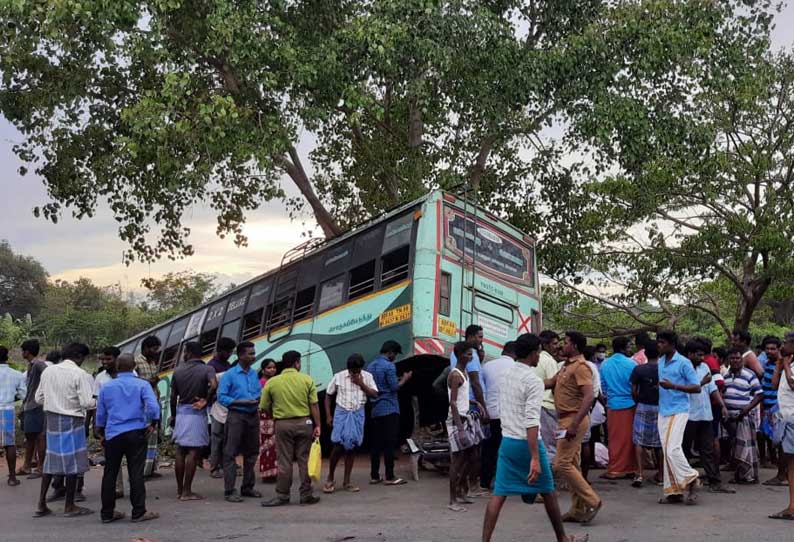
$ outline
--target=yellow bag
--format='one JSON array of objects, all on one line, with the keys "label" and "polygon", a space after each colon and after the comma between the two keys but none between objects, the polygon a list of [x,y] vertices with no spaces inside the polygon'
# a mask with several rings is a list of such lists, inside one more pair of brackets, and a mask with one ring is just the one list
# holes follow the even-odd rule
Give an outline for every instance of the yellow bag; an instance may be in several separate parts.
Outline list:
[{"label": "yellow bag", "polygon": [[319,439],[315,439],[311,447],[311,448],[308,460],[308,471],[310,478],[316,482],[321,478],[322,462],[321,447]]}]

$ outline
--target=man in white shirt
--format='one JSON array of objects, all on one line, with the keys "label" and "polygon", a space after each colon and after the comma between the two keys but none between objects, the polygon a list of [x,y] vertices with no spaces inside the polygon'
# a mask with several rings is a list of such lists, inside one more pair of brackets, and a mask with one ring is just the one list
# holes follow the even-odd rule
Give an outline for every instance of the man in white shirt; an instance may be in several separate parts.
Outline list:
[{"label": "man in white shirt", "polygon": [[579,538],[566,535],[555,492],[552,471],[539,430],[544,383],[531,369],[538,364],[541,340],[533,334],[524,334],[516,343],[516,360],[502,382],[500,397],[500,413],[503,435],[493,494],[487,506],[483,528],[483,542],[490,542],[501,510],[508,496],[520,496],[531,503],[539,493],[543,496],[543,502],[558,541],[576,542]]},{"label": "man in white shirt", "polygon": [[490,421],[490,436],[482,442],[482,448],[480,482],[482,488],[490,490],[495,472],[499,447],[502,439],[502,434],[500,418],[499,395],[503,379],[515,362],[515,342],[511,341],[505,344],[501,356],[487,362],[482,366],[481,373],[485,391],[485,405]]},{"label": "man in white shirt", "polygon": [[[550,380],[557,374],[559,367],[557,358],[560,348],[559,335],[552,330],[543,330],[539,336],[542,347],[539,360],[534,369],[536,375],[543,381]],[[548,389],[544,393],[542,405],[540,430],[550,462],[553,463],[556,454],[557,422],[557,415],[552,390]]]},{"label": "man in white shirt", "polygon": [[[335,489],[334,475],[337,464],[344,454],[345,460],[343,488],[347,491],[358,492],[360,488],[351,483],[351,475],[355,457],[355,448],[361,445],[363,438],[365,415],[365,407],[368,397],[377,397],[378,389],[371,373],[364,370],[364,358],[358,354],[352,354],[347,361],[347,369],[334,375],[327,388],[325,400],[326,421],[332,429],[331,440],[334,445],[329,461],[329,473],[323,488],[324,493],[333,493]],[[335,398],[336,408],[332,416],[331,398]]]},{"label": "man in white shirt", "polygon": [[77,486],[77,477],[89,470],[84,422],[87,409],[95,408],[94,389],[94,382],[90,374],[80,368],[89,353],[88,347],[80,343],[72,343],[63,350],[64,360],[59,364],[50,366],[41,374],[41,381],[35,395],[35,401],[43,406],[46,419],[46,451],[39,502],[34,517],[43,517],[53,513],[46,505],[46,495],[54,475],[65,476],[65,500],[64,513],[65,517],[75,517],[92,513],[92,510],[74,505]]},{"label": "man in white shirt", "polygon": [[773,389],[777,389],[777,395],[780,419],[775,425],[775,440],[779,442],[786,460],[789,497],[789,503],[787,508],[780,512],[768,516],[773,519],[794,520],[794,331],[785,333],[785,341],[773,375],[772,384]]}]

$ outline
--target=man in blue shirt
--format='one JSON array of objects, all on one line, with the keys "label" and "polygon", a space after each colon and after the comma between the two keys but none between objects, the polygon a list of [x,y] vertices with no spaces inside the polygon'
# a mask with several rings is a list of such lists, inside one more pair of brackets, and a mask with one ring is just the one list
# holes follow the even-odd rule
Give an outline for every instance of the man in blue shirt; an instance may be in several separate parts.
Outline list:
[{"label": "man in blue shirt", "polygon": [[615,337],[612,342],[613,354],[601,364],[600,371],[602,391],[607,401],[607,417],[609,460],[607,472],[601,477],[608,479],[618,479],[634,476],[637,483],[638,470],[632,435],[636,404],[632,395],[631,375],[637,364],[630,357],[634,350],[633,340],[629,337]]},{"label": "man in blue shirt", "polygon": [[691,459],[692,444],[695,444],[700,454],[700,460],[705,472],[711,493],[723,493],[734,494],[734,490],[723,487],[719,467],[719,459],[716,454],[714,446],[713,416],[711,407],[712,401],[716,404],[720,405],[723,418],[727,417],[727,410],[716,385],[713,381],[710,368],[702,362],[707,349],[706,345],[697,340],[692,340],[687,343],[685,350],[699,380],[701,387],[701,393],[690,395],[690,405],[689,416],[683,440],[683,449],[686,456]]},{"label": "man in blue shirt", "polygon": [[121,466],[122,458],[126,458],[128,466],[133,523],[159,518],[157,513],[146,511],[145,499],[144,467],[146,463],[148,434],[157,430],[157,424],[160,418],[160,406],[150,384],[134,375],[135,360],[131,354],[121,354],[116,361],[118,376],[103,385],[98,397],[96,419],[96,431],[102,440],[105,450],[105,464],[101,492],[102,507],[100,516],[104,524],[123,518],[124,514],[115,510],[116,496],[116,480]]},{"label": "man in blue shirt", "polygon": [[390,340],[385,342],[381,348],[379,356],[369,363],[366,369],[374,378],[378,391],[377,397],[369,398],[372,405],[371,418],[372,435],[371,442],[371,475],[370,484],[376,484],[384,481],[380,477],[380,458],[383,454],[385,470],[385,485],[399,485],[404,484],[405,480],[394,476],[394,449],[397,445],[399,434],[399,426],[400,412],[398,398],[398,390],[413,376],[411,371],[406,372],[398,380],[394,362],[398,355],[402,354],[402,348],[398,342]]},{"label": "man in blue shirt", "polygon": [[700,393],[701,387],[694,369],[690,361],[677,352],[678,335],[671,331],[663,331],[657,334],[657,341],[660,354],[659,367],[659,431],[665,460],[664,479],[664,498],[658,501],[662,504],[681,502],[686,491],[688,503],[695,504],[699,473],[692,468],[683,452],[682,441],[689,415],[690,404],[689,395]]},{"label": "man in blue shirt", "polygon": [[[261,386],[258,376],[251,366],[255,360],[255,345],[248,340],[237,344],[237,365],[225,372],[218,388],[218,401],[229,410],[225,425],[225,435],[223,453],[224,489],[225,500],[234,503],[242,502],[242,497],[259,498],[263,495],[254,489],[255,479],[254,469],[259,451],[259,423],[258,406],[261,394]],[[239,454],[243,456],[243,475],[240,495],[235,494],[236,468],[235,458]]]},{"label": "man in blue shirt", "polygon": [[763,397],[762,402],[762,411],[761,432],[764,438],[759,441],[759,449],[763,468],[764,448],[768,448],[768,460],[770,464],[777,466],[777,475],[764,482],[763,485],[772,486],[788,486],[786,462],[780,445],[775,446],[772,438],[774,430],[775,419],[779,411],[777,395],[779,391],[773,386],[774,373],[781,355],[782,341],[774,336],[766,336],[762,343],[763,353],[758,357],[764,368],[764,376],[762,382]]}]

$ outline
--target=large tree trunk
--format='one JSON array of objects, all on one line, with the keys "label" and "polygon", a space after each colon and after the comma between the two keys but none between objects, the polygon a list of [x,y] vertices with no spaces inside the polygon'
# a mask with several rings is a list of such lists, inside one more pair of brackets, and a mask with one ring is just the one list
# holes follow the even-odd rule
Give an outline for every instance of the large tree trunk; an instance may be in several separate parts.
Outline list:
[{"label": "large tree trunk", "polygon": [[745,280],[745,286],[739,300],[736,311],[736,317],[734,327],[737,330],[748,330],[754,313],[763,297],[770,285],[771,281],[768,277],[763,278],[757,278],[753,280]]}]

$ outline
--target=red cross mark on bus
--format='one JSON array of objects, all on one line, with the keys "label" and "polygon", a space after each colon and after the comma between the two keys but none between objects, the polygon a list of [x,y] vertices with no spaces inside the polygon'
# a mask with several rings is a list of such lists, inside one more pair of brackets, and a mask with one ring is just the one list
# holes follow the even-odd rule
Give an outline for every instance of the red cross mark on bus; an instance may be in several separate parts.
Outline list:
[{"label": "red cross mark on bus", "polygon": [[519,309],[518,314],[521,323],[518,329],[518,333],[521,334],[524,329],[527,333],[531,332],[530,326],[532,318],[531,312],[525,319]]}]

